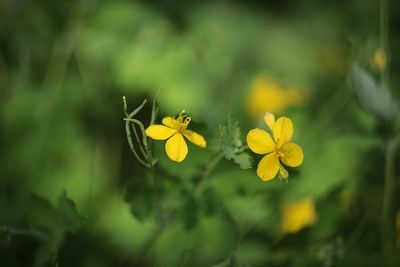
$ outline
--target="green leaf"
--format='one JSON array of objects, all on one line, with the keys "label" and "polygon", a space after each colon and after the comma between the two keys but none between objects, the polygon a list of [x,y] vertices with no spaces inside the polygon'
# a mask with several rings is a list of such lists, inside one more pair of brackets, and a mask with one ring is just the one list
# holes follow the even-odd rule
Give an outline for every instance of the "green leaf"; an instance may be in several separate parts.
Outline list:
[{"label": "green leaf", "polygon": [[238,164],[239,164],[240,168],[243,169],[248,169],[252,167],[252,160],[251,156],[247,153],[241,153],[239,154],[235,154],[233,158],[234,162]]},{"label": "green leaf", "polygon": [[69,198],[68,197],[66,192],[64,191],[60,197],[58,202],[58,206],[59,212],[61,219],[65,226],[67,230],[73,232],[77,230],[82,226],[84,222],[84,218],[77,211],[75,203]]},{"label": "green leaf", "polygon": [[133,182],[128,186],[124,196],[125,201],[129,203],[131,207],[131,212],[138,220],[142,221],[152,216],[155,210],[155,197],[153,192],[153,188],[151,188],[150,179],[149,175],[144,177],[141,177]]},{"label": "green leaf", "polygon": [[83,217],[77,212],[75,204],[72,200],[68,198],[65,192],[59,197],[58,207],[56,208],[47,200],[38,196],[32,196],[30,200],[30,204],[28,216],[29,224],[32,229],[43,234],[44,239],[39,248],[35,256],[34,265],[37,266],[42,266],[50,262],[54,262],[57,256],[59,248],[68,232],[73,232],[79,229],[83,223]]},{"label": "green leaf", "polygon": [[221,141],[222,149],[226,158],[230,160],[231,159],[235,156],[236,151],[242,146],[241,135],[240,127],[239,126],[238,121],[234,120],[233,116],[230,114],[228,117],[227,125],[220,125],[220,129]]},{"label": "green leaf", "polygon": [[301,171],[299,175],[298,179],[292,179],[285,191],[286,199],[290,200],[294,200],[308,196],[317,199],[321,198],[325,196],[335,189],[358,178],[357,171],[363,163],[363,155],[368,154],[371,149],[379,147],[380,143],[378,138],[347,135],[341,137],[335,136],[325,136],[323,141],[321,141],[318,147],[307,146],[307,159],[301,167]]},{"label": "green leaf", "polygon": [[241,131],[237,120],[235,120],[231,114],[228,116],[227,125],[220,125],[220,137],[221,147],[225,157],[229,160],[233,160],[237,164],[243,169],[251,168],[251,157],[246,153],[241,152],[244,150],[243,143],[241,137]]},{"label": "green leaf", "polygon": [[385,87],[381,85],[377,84],[373,77],[366,71],[358,65],[354,64],[352,68],[352,83],[357,99],[363,108],[372,113],[386,120],[393,120],[395,116],[397,107],[390,94],[389,90]]},{"label": "green leaf", "polygon": [[58,250],[58,245],[62,242],[64,235],[65,230],[63,225],[58,215],[58,211],[53,207],[49,201],[45,199],[38,196],[33,195],[30,199],[30,205],[29,209],[28,218],[30,228],[42,232],[46,236],[46,240],[41,243],[35,255],[34,266],[42,266],[51,262],[55,261]]}]

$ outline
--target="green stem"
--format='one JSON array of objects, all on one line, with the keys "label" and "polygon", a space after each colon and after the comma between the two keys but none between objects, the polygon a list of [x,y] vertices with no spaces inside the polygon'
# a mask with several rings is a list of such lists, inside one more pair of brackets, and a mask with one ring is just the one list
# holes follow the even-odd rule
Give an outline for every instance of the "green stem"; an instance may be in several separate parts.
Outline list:
[{"label": "green stem", "polygon": [[152,108],[151,118],[150,125],[156,124],[155,123],[158,116],[159,108],[159,106],[158,99],[160,94],[160,90],[158,90],[155,97],[154,98]]},{"label": "green stem", "polygon": [[125,127],[126,129],[127,139],[131,150],[134,155],[141,164],[147,167],[150,167],[150,165],[142,159],[140,157],[137,153],[133,143],[130,129],[130,125],[128,121],[126,121]]},{"label": "green stem", "polygon": [[142,258],[146,258],[148,255],[151,249],[154,245],[159,239],[163,233],[164,231],[164,227],[159,225],[157,225],[157,226],[153,231],[148,237],[144,243],[139,251],[138,255]]},{"label": "green stem", "polygon": [[395,233],[394,224],[393,199],[395,187],[395,168],[396,166],[395,161],[396,157],[396,153],[400,145],[400,134],[389,140],[386,149],[385,176],[384,186],[383,207],[382,235],[383,262],[388,266],[393,263],[394,237]]},{"label": "green stem", "polygon": [[[126,97],[123,95],[124,114],[127,117],[123,119],[126,121],[126,125],[125,125],[128,142],[132,151],[134,155],[141,164],[149,168],[153,165],[153,161],[151,156],[151,152],[147,142],[147,137],[145,133],[144,125],[140,121],[132,118],[144,107],[145,103],[146,105],[147,100],[145,99],[140,106],[130,113],[128,113],[127,106]],[[141,159],[136,150],[134,144],[132,140],[131,130],[130,129],[132,123],[132,128],[139,147],[145,159]],[[135,126],[135,124],[139,126],[142,134],[142,142],[141,142]]]},{"label": "green stem", "polygon": [[125,118],[124,120],[128,122],[130,122],[134,123],[139,126],[139,127],[142,132],[142,142],[145,147],[147,147],[148,143],[147,145],[147,137],[145,133],[145,129],[143,123],[141,121],[131,118]]},{"label": "green stem", "polygon": [[35,239],[39,241],[43,242],[48,240],[48,236],[42,232],[41,231],[33,230],[21,229],[10,227],[3,225],[1,225],[0,228],[0,234],[4,233],[8,234],[12,236],[23,236]]},{"label": "green stem", "polygon": [[207,165],[203,173],[203,178],[204,178],[208,177],[210,173],[214,170],[220,161],[224,158],[224,154],[221,152],[219,152]]},{"label": "green stem", "polygon": [[389,58],[389,40],[388,13],[388,0],[381,0],[380,3],[380,45],[381,47],[384,51],[388,60],[387,64],[384,68],[381,73],[381,82],[389,88],[389,74],[388,70]]},{"label": "green stem", "polygon": [[148,158],[147,152],[145,150],[141,144],[141,143],[138,133],[134,124],[131,125],[134,132],[135,137],[140,150],[142,154],[145,158]]},{"label": "green stem", "polygon": [[154,245],[159,239],[163,233],[164,231],[164,227],[157,225],[153,230],[148,236],[146,240],[144,241],[142,245],[138,250],[138,251],[131,254],[128,257],[125,261],[123,266],[137,266],[134,264],[137,264],[138,260],[144,260],[148,257],[151,250]]},{"label": "green stem", "polygon": [[195,194],[196,196],[200,196],[202,192],[206,189],[206,183],[205,185],[206,179],[210,174],[216,167],[224,157],[224,155],[222,152],[218,152],[210,161],[206,166],[201,176],[200,177],[200,181],[199,181],[195,190]]},{"label": "green stem", "polygon": [[[391,266],[395,263],[393,261],[394,243],[394,223],[393,200],[395,185],[395,162],[396,152],[400,144],[400,134],[394,137],[389,139],[386,147],[385,172],[383,203],[382,237],[382,263],[386,266]],[[389,38],[388,15],[388,0],[380,0],[380,44],[388,59],[387,64],[381,73],[381,82],[386,88],[390,89],[389,78]]]},{"label": "green stem", "polygon": [[165,211],[163,207],[162,196],[162,189],[160,183],[158,178],[157,180],[157,174],[156,166],[152,166],[151,168],[152,176],[151,174],[152,180],[152,184],[154,188],[155,192],[154,202],[156,214],[156,219],[157,225],[161,228],[163,228],[167,223],[165,219]]}]

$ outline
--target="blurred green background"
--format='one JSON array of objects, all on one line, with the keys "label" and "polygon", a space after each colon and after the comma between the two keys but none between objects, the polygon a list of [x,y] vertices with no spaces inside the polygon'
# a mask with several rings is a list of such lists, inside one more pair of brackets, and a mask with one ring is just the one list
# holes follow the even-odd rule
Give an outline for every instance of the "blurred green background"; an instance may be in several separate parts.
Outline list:
[{"label": "blurred green background", "polygon": [[[277,0],[263,1],[113,1],[107,0],[69,1],[52,1],[0,0],[0,266],[7,266],[372,266],[384,266],[381,254],[381,232],[384,165],[384,139],[392,133],[387,124],[362,109],[356,101],[348,76],[352,62],[358,62],[378,80],[380,68],[374,55],[379,47],[379,0],[358,1]],[[265,110],[290,117],[294,124],[294,140],[304,149],[305,161],[301,167],[291,170],[288,183],[277,178],[263,183],[256,175],[258,156],[254,156],[252,169],[244,170],[231,161],[224,159],[208,174],[205,192],[193,196],[194,180],[219,150],[219,124],[225,124],[229,113],[239,121],[243,140],[250,128],[261,127],[260,116]],[[137,117],[147,126],[150,120],[151,102],[160,89],[160,118],[186,110],[192,117],[191,129],[203,134],[209,143],[204,151],[189,144],[189,154],[183,163],[177,164],[166,158],[162,141],[155,144],[159,173],[157,178],[164,191],[160,200],[169,212],[160,216],[150,207],[156,190],[147,183],[151,171],[137,163],[126,141],[122,96],[126,96],[131,111],[146,98],[150,101]],[[398,1],[391,1],[389,10],[390,68],[391,90],[395,98],[399,96],[400,50],[400,6]],[[395,194],[393,212],[400,210],[400,194]],[[399,261],[399,247],[391,262]],[[393,239],[398,239],[393,217]],[[393,190],[399,192],[398,178]]]}]

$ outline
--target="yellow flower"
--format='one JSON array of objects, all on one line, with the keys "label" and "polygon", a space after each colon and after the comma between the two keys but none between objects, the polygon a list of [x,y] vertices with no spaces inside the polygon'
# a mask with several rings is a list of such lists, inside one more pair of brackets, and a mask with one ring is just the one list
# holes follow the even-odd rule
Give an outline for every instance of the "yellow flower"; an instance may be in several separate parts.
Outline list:
[{"label": "yellow flower", "polygon": [[295,233],[307,226],[313,225],[317,219],[317,215],[315,209],[315,202],[311,199],[307,198],[296,202],[290,203],[284,206],[282,215],[281,228],[282,233]]},{"label": "yellow flower", "polygon": [[155,140],[164,140],[168,139],[165,146],[166,153],[171,160],[178,162],[182,162],[185,158],[188,152],[188,148],[185,140],[183,136],[185,136],[189,141],[198,146],[202,148],[206,148],[206,142],[203,136],[193,131],[186,129],[192,118],[188,116],[182,111],[177,119],[170,117],[166,117],[161,120],[164,125],[150,125],[145,131],[147,136]]},{"label": "yellow flower", "polygon": [[373,61],[373,67],[377,70],[382,70],[385,68],[387,61],[387,57],[385,51],[381,48],[377,48],[374,54]]},{"label": "yellow flower", "polygon": [[251,116],[256,119],[263,115],[265,111],[269,111],[275,113],[281,112],[285,109],[290,106],[297,106],[303,102],[303,96],[298,88],[295,87],[285,88],[277,81],[265,75],[258,75],[252,82],[249,89],[248,100],[248,109]]},{"label": "yellow flower", "polygon": [[268,132],[257,128],[250,131],[247,135],[247,143],[249,147],[254,153],[261,154],[266,154],[259,163],[257,169],[257,175],[264,181],[273,179],[279,171],[281,178],[288,179],[288,172],[281,164],[281,162],[286,165],[292,167],[296,167],[302,164],[304,156],[300,146],[290,141],[293,134],[293,125],[291,120],[286,117],[281,117],[275,122],[274,114],[268,113],[264,117],[264,121],[271,130],[273,135],[273,139]]}]

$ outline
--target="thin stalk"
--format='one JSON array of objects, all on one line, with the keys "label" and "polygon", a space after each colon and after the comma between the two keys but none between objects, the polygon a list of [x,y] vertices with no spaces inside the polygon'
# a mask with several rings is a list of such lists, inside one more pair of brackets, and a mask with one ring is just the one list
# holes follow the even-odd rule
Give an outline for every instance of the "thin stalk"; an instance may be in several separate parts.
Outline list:
[{"label": "thin stalk", "polygon": [[389,49],[389,37],[388,16],[388,0],[381,0],[380,3],[380,45],[381,47],[384,51],[386,55],[387,59],[387,64],[383,69],[381,72],[381,82],[389,88],[389,75],[388,68],[390,56]]},{"label": "thin stalk", "polygon": [[207,165],[203,173],[203,179],[209,176],[209,175],[216,167],[220,161],[224,158],[224,154],[221,152],[219,152]]},{"label": "thin stalk", "polygon": [[224,157],[224,156],[223,152],[218,152],[208,163],[205,167],[205,168],[200,177],[200,181],[198,183],[195,191],[195,195],[198,196],[206,189],[206,185],[205,183],[207,179],[206,179],[210,174],[218,165],[220,162]]},{"label": "thin stalk", "polygon": [[[394,137],[389,139],[386,147],[384,191],[383,200],[382,238],[382,262],[387,266],[394,266],[394,261],[393,255],[394,251],[394,224],[393,201],[395,186],[395,161],[396,153],[400,144],[400,134]],[[390,57],[389,48],[389,37],[388,14],[388,0],[380,0],[380,46],[384,51],[388,59],[387,64],[381,73],[381,82],[386,88],[390,89],[389,72],[389,61]]]},{"label": "thin stalk", "polygon": [[[132,152],[139,162],[143,165],[149,168],[153,165],[152,162],[151,150],[148,146],[147,139],[145,132],[144,125],[140,121],[132,118],[144,107],[145,103],[146,105],[147,100],[145,99],[140,106],[130,113],[128,113],[127,108],[126,96],[123,96],[124,113],[126,117],[124,119],[126,122],[125,126],[127,135],[128,142]],[[138,154],[135,148],[133,141],[132,142],[131,125],[134,132],[135,137],[140,150],[143,155],[145,159],[142,159]],[[135,124],[139,127],[142,133],[142,141],[140,141],[139,135],[136,129]]]},{"label": "thin stalk", "polygon": [[140,157],[137,153],[133,143],[130,129],[130,125],[128,121],[127,121],[125,125],[126,132],[127,136],[127,139],[131,150],[134,155],[141,164],[147,167],[150,167],[149,164],[142,159]]},{"label": "thin stalk", "polygon": [[159,239],[163,233],[164,231],[164,227],[159,225],[158,225],[157,226],[144,242],[142,246],[139,251],[138,255],[143,258],[146,258],[154,245]]},{"label": "thin stalk", "polygon": [[128,113],[127,108],[127,104],[125,95],[124,97],[123,95],[124,112],[124,113],[128,119],[130,119],[136,115],[144,106],[147,102],[147,99],[144,100],[140,106],[130,113]]},{"label": "thin stalk", "polygon": [[157,215],[156,219],[157,225],[161,228],[163,228],[166,224],[164,213],[162,198],[162,189],[160,183],[158,178],[157,180],[156,167],[157,166],[151,166],[151,170],[152,174],[151,176],[152,182],[153,187],[154,185],[155,192],[155,196],[154,200],[155,210]]},{"label": "thin stalk", "polygon": [[[156,95],[153,100],[152,108],[150,125],[154,125],[158,116],[159,110],[159,105],[158,100],[160,92],[160,90],[158,90]],[[154,167],[157,161],[157,160],[153,158],[152,151],[154,147],[153,142],[153,141],[149,139],[146,148],[147,156],[149,160],[150,165]]]},{"label": "thin stalk", "polygon": [[164,227],[159,226],[158,224],[148,236],[146,240],[144,241],[142,245],[138,250],[138,252],[135,252],[128,256],[128,257],[125,261],[124,265],[135,266],[136,266],[138,260],[148,258],[152,248],[154,245],[159,239],[164,232]]},{"label": "thin stalk", "polygon": [[137,143],[142,154],[145,158],[149,158],[148,157],[147,153],[141,144],[140,139],[138,133],[134,124],[131,125],[136,139]]},{"label": "thin stalk", "polygon": [[151,149],[148,143],[147,137],[145,131],[145,129],[143,123],[138,120],[131,118],[127,118],[123,119],[126,120],[128,122],[132,122],[139,126],[140,129],[142,133],[142,141],[144,148],[146,152],[146,159],[148,163],[147,166],[149,168],[154,165],[152,164],[154,163],[152,157]]},{"label": "thin stalk", "polygon": [[48,240],[48,236],[44,233],[40,231],[34,230],[21,229],[10,227],[5,225],[1,225],[3,226],[0,226],[0,233],[6,233],[11,235],[12,236],[22,236],[27,237],[43,242]]},{"label": "thin stalk", "polygon": [[[123,95],[122,99],[124,103],[124,113],[126,117],[125,119],[130,119],[134,116],[143,108],[147,101],[147,99],[144,100],[140,106],[130,113],[128,113],[128,106],[126,102],[126,97],[124,96]],[[136,130],[135,125],[132,125],[133,131],[135,135],[135,137],[140,149],[141,150],[144,157],[146,157],[146,153],[142,145],[141,144],[139,136]]]},{"label": "thin stalk", "polygon": [[159,108],[158,99],[160,94],[160,90],[158,90],[155,97],[154,98],[152,107],[151,120],[150,125],[156,124],[155,123],[158,116]]},{"label": "thin stalk", "polygon": [[400,135],[398,135],[393,138],[389,140],[386,149],[385,176],[384,184],[383,207],[382,235],[383,260],[389,267],[393,262],[394,238],[395,233],[394,226],[393,199],[395,187],[395,167],[396,153],[400,145]]},{"label": "thin stalk", "polygon": [[139,126],[139,127],[142,132],[142,142],[145,148],[147,149],[148,144],[147,143],[147,137],[145,133],[145,129],[143,123],[138,120],[131,118],[125,118],[124,120],[128,122],[130,122],[134,123]]}]

